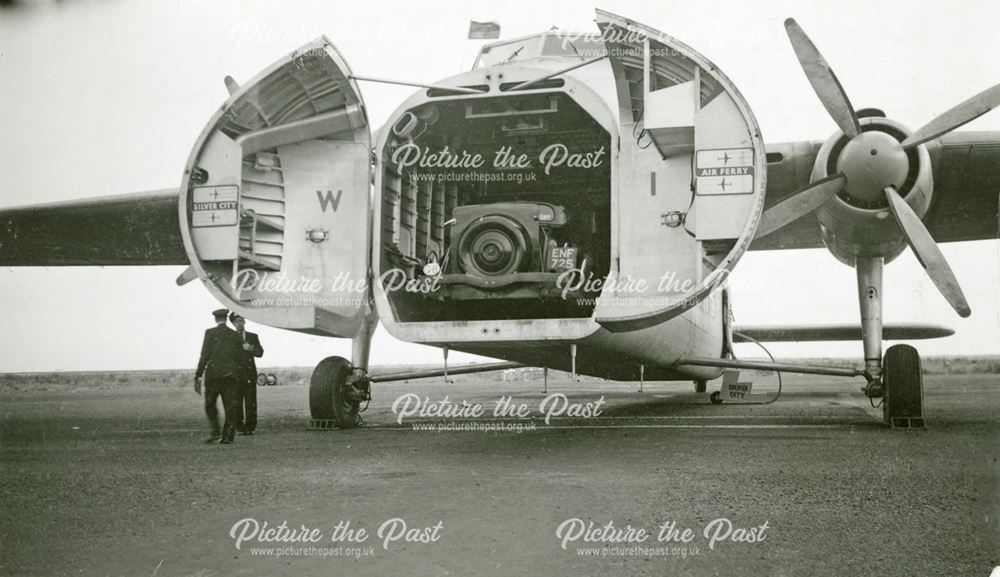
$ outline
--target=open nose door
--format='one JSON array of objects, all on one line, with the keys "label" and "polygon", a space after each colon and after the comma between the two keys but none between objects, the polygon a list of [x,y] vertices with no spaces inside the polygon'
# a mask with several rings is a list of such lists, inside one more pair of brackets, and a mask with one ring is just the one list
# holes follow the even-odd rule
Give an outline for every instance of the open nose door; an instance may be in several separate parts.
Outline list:
[{"label": "open nose door", "polygon": [[220,301],[251,320],[273,326],[332,336],[353,337],[361,326],[367,306],[367,288],[370,253],[370,129],[360,93],[340,52],[325,38],[319,38],[276,62],[248,83],[239,87],[227,77],[230,97],[210,121],[193,148],[182,181],[179,210],[186,251],[197,274]]},{"label": "open nose door", "polygon": [[595,308],[595,321],[612,332],[640,330],[663,322],[703,301],[713,289],[723,283],[752,240],[763,208],[766,164],[764,147],[755,118],[738,90],[712,62],[689,47],[657,30],[613,14],[598,10],[597,20],[613,71],[618,95],[621,139],[613,204],[614,267]]}]

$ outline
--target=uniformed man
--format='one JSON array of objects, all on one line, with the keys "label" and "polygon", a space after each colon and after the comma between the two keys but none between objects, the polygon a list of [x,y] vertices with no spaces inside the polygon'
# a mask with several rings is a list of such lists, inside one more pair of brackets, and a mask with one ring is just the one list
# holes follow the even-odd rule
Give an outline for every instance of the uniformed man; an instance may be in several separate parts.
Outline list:
[{"label": "uniformed man", "polygon": [[238,431],[243,435],[253,435],[257,424],[257,390],[256,386],[257,372],[255,358],[261,358],[264,352],[257,334],[245,331],[245,319],[234,312],[229,314],[229,318],[241,340],[242,355],[241,355],[238,396],[238,413],[241,417]]},{"label": "uniformed man", "polygon": [[[216,324],[213,328],[206,330],[195,377],[194,388],[196,393],[201,394],[201,378],[205,376],[205,409],[210,425],[210,435],[203,440],[208,443],[219,441],[224,444],[231,443],[234,438],[236,425],[239,421],[238,410],[238,390],[241,359],[244,353],[239,335],[226,325],[228,310],[218,309],[213,312]],[[217,399],[221,394],[225,415],[224,425],[220,433],[217,409]]]}]

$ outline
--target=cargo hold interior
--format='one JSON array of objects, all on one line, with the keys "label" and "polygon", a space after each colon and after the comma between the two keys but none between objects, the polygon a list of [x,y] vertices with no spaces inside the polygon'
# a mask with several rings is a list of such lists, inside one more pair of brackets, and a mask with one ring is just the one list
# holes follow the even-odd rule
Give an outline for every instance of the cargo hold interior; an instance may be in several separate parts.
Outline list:
[{"label": "cargo hold interior", "polygon": [[[403,322],[567,318],[590,317],[599,290],[585,290],[580,275],[602,280],[609,273],[611,257],[611,145],[609,133],[566,93],[557,91],[465,98],[452,95],[430,100],[401,114],[391,123],[381,156],[380,221],[376,222],[381,281],[397,319]],[[482,157],[481,167],[449,166],[413,161],[445,150],[453,159]],[[600,160],[585,168],[568,166],[568,161],[547,168],[543,161],[580,153]],[[496,166],[497,155],[504,149],[510,152],[507,158],[525,155],[531,167]],[[394,290],[402,280],[428,284],[437,275],[435,291]],[[562,293],[567,284],[577,289]]]}]

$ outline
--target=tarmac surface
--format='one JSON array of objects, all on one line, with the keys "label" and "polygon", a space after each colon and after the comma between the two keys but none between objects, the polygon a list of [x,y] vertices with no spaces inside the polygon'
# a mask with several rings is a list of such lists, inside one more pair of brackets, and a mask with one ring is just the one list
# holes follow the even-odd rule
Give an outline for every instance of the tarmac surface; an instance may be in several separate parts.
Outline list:
[{"label": "tarmac surface", "polygon": [[[418,576],[463,575],[987,575],[1000,561],[1000,375],[928,375],[925,382],[927,430],[889,430],[859,391],[860,382],[818,377],[787,377],[782,398],[772,405],[712,405],[688,384],[647,383],[640,395],[637,383],[550,381],[547,394],[561,393],[577,407],[544,423],[542,382],[505,382],[472,377],[450,385],[440,379],[377,385],[362,428],[344,431],[309,431],[307,386],[288,385],[258,389],[262,415],[257,436],[238,436],[234,445],[202,444],[205,426],[198,396],[176,386],[100,389],[54,385],[43,390],[0,390],[0,575],[197,576],[229,575]],[[483,405],[483,416],[398,416],[411,392],[422,399]],[[494,404],[508,394],[528,412],[524,417],[493,418]],[[755,400],[775,393],[774,381],[764,378],[755,388]],[[465,427],[509,430],[436,430]]]}]

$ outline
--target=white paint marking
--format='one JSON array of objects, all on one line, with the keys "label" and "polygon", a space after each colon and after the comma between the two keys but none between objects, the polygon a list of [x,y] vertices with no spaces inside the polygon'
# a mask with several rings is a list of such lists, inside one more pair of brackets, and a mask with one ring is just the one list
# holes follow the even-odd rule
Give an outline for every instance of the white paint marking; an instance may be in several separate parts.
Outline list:
[{"label": "white paint marking", "polygon": [[153,429],[131,430],[116,430],[106,431],[98,429],[94,429],[89,432],[99,433],[122,434],[135,434],[158,433],[205,433],[206,431],[199,429]]},{"label": "white paint marking", "polygon": [[[844,415],[812,415],[799,417],[784,415],[756,415],[733,414],[729,415],[695,415],[691,416],[677,415],[640,415],[606,416],[590,417],[586,420],[620,420],[643,419],[675,419],[688,420],[711,419],[731,419],[735,420],[756,419],[803,420],[822,419],[843,419]],[[559,420],[571,421],[580,420],[575,418],[564,418],[554,417],[552,421],[561,421]]]},{"label": "white paint marking", "polygon": [[[842,428],[856,424],[848,422],[841,424],[700,424],[654,424],[644,425],[640,424],[632,425],[588,425],[538,426],[533,432],[561,429],[568,430],[601,429],[825,429]],[[369,430],[402,431],[416,431],[418,430],[405,426],[372,426],[363,428]],[[452,433],[475,432],[485,432],[490,433],[498,431],[437,431],[433,429],[425,429],[417,432],[447,432]]]},{"label": "white paint marking", "polygon": [[617,429],[640,428],[688,429],[785,429],[808,428],[842,428],[843,425],[827,424],[706,424],[702,425],[692,424],[660,424],[644,425],[572,425],[543,427],[553,429],[592,429],[613,428]]}]

